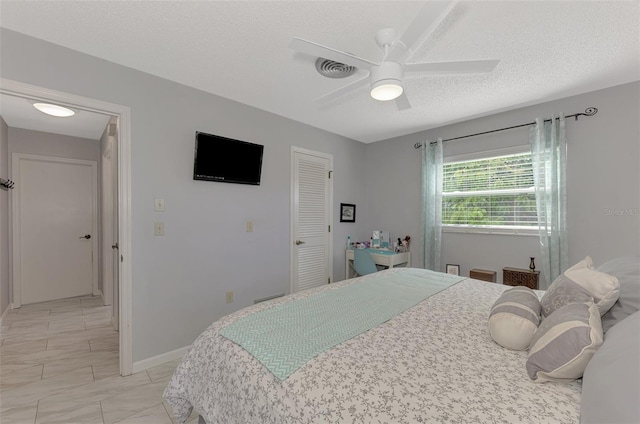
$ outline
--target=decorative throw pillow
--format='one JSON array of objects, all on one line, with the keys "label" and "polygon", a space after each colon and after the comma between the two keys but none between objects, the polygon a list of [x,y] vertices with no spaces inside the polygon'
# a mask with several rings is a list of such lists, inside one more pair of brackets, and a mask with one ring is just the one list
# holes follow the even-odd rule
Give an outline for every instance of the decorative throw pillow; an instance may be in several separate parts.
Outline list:
[{"label": "decorative throw pillow", "polygon": [[583,302],[592,297],[602,316],[611,308],[618,298],[619,294],[619,283],[616,278],[593,268],[592,259],[587,256],[584,260],[568,269],[553,282],[541,299],[542,314],[545,318],[564,305],[576,302]]},{"label": "decorative throw pillow", "polygon": [[616,277],[619,281],[620,289],[619,297],[610,310],[602,316],[602,326],[605,333],[617,323],[629,316],[640,310],[640,256],[629,256],[613,259],[607,262],[598,267],[598,271],[603,272]]},{"label": "decorative throw pillow", "polygon": [[536,331],[531,342],[526,368],[529,375],[536,382],[554,381],[559,382],[569,382],[581,377],[590,359],[603,342],[603,335],[599,310],[592,301],[585,303],[574,303],[566,305],[558,309],[543,321]]},{"label": "decorative throw pillow", "polygon": [[494,341],[504,347],[515,350],[526,350],[529,346],[531,340],[540,322],[540,303],[536,294],[529,287],[519,286],[505,291],[496,301],[491,310],[489,318],[489,332]]},{"label": "decorative throw pillow", "polygon": [[584,371],[582,390],[581,413],[581,423],[585,424],[596,423],[640,423],[640,363],[638,359],[640,355],[640,312],[636,312],[622,321],[607,333],[603,344],[594,355]]}]

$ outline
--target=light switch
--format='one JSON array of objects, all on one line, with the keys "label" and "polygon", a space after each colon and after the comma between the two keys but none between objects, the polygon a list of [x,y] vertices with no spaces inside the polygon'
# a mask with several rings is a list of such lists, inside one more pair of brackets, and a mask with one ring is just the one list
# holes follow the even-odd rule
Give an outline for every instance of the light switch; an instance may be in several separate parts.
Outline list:
[{"label": "light switch", "polygon": [[154,203],[154,210],[157,212],[161,212],[165,211],[165,203],[164,198],[155,198]]},{"label": "light switch", "polygon": [[251,221],[247,221],[246,224],[246,232],[253,232],[253,222]]},{"label": "light switch", "polygon": [[164,236],[165,234],[164,222],[155,222],[154,225],[154,235],[157,236]]}]

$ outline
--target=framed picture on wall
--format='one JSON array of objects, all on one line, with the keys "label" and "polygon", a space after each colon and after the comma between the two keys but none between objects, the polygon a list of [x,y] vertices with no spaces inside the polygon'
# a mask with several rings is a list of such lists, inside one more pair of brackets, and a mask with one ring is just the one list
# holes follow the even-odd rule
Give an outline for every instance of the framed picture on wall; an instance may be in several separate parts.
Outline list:
[{"label": "framed picture on wall", "polygon": [[341,203],[340,206],[340,222],[355,222],[356,212],[356,205],[354,204],[349,204]]},{"label": "framed picture on wall", "polygon": [[452,264],[447,264],[446,267],[446,273],[449,274],[459,276],[460,274],[460,265]]}]

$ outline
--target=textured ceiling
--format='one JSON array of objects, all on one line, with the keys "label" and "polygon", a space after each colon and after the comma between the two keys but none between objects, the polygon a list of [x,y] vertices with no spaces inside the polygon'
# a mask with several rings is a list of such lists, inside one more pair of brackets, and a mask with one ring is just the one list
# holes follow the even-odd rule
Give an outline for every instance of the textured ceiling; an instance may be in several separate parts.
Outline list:
[{"label": "textured ceiling", "polygon": [[361,76],[361,72],[346,79],[331,79],[320,76],[313,67],[315,59],[287,48],[294,35],[378,62],[383,54],[374,41],[375,31],[390,26],[401,34],[426,2],[410,1],[20,1],[2,0],[0,7],[0,25],[4,27],[212,93],[363,142],[372,142],[514,108],[640,80],[640,3],[636,1],[488,1],[460,2],[446,19],[412,56],[408,62],[501,59],[499,64],[491,74],[413,77],[405,81],[405,91],[412,105],[411,109],[399,112],[393,102],[381,103],[370,98],[367,86],[320,107],[313,100]]}]

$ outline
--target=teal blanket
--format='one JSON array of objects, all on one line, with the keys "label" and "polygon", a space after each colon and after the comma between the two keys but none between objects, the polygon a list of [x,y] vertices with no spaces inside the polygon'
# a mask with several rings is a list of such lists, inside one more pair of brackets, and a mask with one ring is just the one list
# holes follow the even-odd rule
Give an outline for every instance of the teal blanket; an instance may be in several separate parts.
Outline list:
[{"label": "teal blanket", "polygon": [[220,334],[246,349],[282,381],[317,355],[381,324],[400,314],[430,296],[440,292],[465,278],[421,269],[398,269],[397,272],[376,276],[333,290],[324,291],[299,300],[275,306],[240,319],[223,328]]}]

